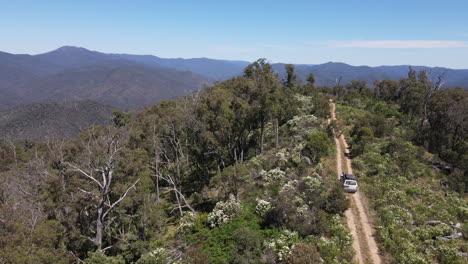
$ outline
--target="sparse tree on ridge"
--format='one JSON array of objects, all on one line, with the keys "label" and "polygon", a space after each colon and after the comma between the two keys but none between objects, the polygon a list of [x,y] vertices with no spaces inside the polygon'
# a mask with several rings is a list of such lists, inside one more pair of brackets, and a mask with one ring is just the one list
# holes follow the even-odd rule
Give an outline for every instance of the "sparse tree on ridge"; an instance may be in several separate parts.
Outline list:
[{"label": "sparse tree on ridge", "polygon": [[286,75],[286,79],[284,82],[285,86],[291,89],[295,87],[298,83],[298,78],[295,72],[295,68],[293,64],[287,64],[285,65]]}]

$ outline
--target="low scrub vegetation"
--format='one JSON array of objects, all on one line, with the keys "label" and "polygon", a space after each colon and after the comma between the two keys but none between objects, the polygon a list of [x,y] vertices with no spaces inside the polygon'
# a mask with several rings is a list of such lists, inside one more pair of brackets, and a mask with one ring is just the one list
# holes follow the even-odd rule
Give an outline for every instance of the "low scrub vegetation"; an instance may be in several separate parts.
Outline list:
[{"label": "low scrub vegetation", "polygon": [[[417,108],[416,104],[423,108],[421,99],[413,98],[413,104],[408,104],[406,94],[418,89],[424,92],[425,85],[429,86],[422,72],[418,81],[414,77],[402,80],[401,84],[406,84],[398,96],[398,90],[380,90],[378,96],[365,96],[343,97],[338,107],[338,113],[352,146],[353,165],[359,176],[360,184],[375,212],[379,245],[393,263],[466,263],[467,241],[468,200],[466,196],[466,155],[467,133],[459,131],[463,123],[449,118],[451,111],[455,111],[466,117],[466,105],[460,105],[467,97],[466,91],[457,89],[433,92],[427,102],[428,117],[424,116],[424,109]],[[438,164],[445,162],[450,169],[442,169]],[[378,83],[379,88],[389,84]],[[385,93],[393,91],[394,95]],[[452,100],[450,105],[446,102]]]}]

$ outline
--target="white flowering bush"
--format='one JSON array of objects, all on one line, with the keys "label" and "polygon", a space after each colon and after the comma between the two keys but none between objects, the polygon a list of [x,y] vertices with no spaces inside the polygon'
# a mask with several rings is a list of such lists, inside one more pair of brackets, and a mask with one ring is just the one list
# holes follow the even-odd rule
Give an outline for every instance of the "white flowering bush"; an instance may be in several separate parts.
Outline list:
[{"label": "white flowering bush", "polygon": [[294,134],[299,135],[302,137],[318,128],[321,128],[321,120],[316,117],[313,115],[302,115],[298,116],[295,116],[286,123],[286,124],[289,128],[290,132]]},{"label": "white flowering bush", "polygon": [[326,191],[326,187],[323,182],[321,177],[317,175],[313,175],[315,176],[308,176],[303,179],[303,183],[305,188],[304,187],[303,192],[301,195],[307,199],[312,206],[320,197],[324,196]]},{"label": "white flowering bush", "polygon": [[[300,116],[295,116],[286,123],[289,127],[290,126],[293,131],[304,127],[303,124],[306,123],[316,123],[318,120],[318,118],[313,115],[302,115]],[[307,126],[310,127],[312,126]]]},{"label": "white flowering bush", "polygon": [[[163,264],[168,263],[167,251],[163,248],[157,248],[147,253],[142,255],[140,259],[135,263],[137,264]],[[176,262],[170,262],[173,263],[178,263]]]},{"label": "white flowering bush", "polygon": [[183,216],[180,220],[178,229],[183,232],[186,232],[192,229],[193,226],[197,216],[195,212],[189,211],[191,212],[185,212]]},{"label": "white flowering bush", "polygon": [[451,226],[444,223],[435,226],[425,225],[419,226],[415,228],[412,232],[412,235],[420,239],[421,240],[429,240],[433,238],[434,237],[438,237],[450,235],[454,232],[454,230]]},{"label": "white flowering bush", "polygon": [[257,200],[256,213],[260,216],[264,217],[268,211],[269,211],[273,208],[272,207],[271,203],[265,200],[259,199],[257,197]]},{"label": "white flowering bush", "polygon": [[299,104],[299,111],[303,113],[308,113],[312,112],[314,108],[314,104],[312,103],[314,102],[313,97],[309,96],[302,95],[298,94],[293,95],[298,102]]},{"label": "white flowering bush", "polygon": [[272,184],[278,184],[282,183],[285,177],[286,173],[279,168],[275,168],[273,169],[268,171],[262,170],[260,173],[261,177],[269,183]]},{"label": "white flowering bush", "polygon": [[352,237],[351,233],[349,233],[344,225],[340,216],[338,215],[333,215],[333,216],[329,222],[329,231],[331,235],[332,233],[332,238],[340,240],[340,244],[342,244],[344,248],[345,247],[352,244]]},{"label": "white flowering bush", "polygon": [[156,248],[156,249],[149,253],[149,255],[154,256],[152,257],[156,257],[165,256],[166,252],[167,251],[163,248]]},{"label": "white flowering bush", "polygon": [[231,194],[229,199],[225,202],[221,201],[216,204],[212,212],[208,214],[208,221],[211,227],[213,228],[229,221],[239,215],[242,211],[242,207],[239,201]]},{"label": "white flowering bush", "polygon": [[304,204],[300,206],[298,206],[296,212],[297,210],[297,214],[302,216],[306,214],[308,212],[309,208],[309,206],[305,204]]},{"label": "white flowering bush", "polygon": [[294,199],[294,205],[298,207],[302,206],[306,203],[304,203],[304,199],[300,196],[295,196]]},{"label": "white flowering bush", "polygon": [[298,239],[298,233],[287,230],[283,230],[279,235],[279,236],[270,240],[265,242],[265,246],[266,248],[271,250],[275,253],[279,260],[284,260],[290,253],[293,248],[293,246]]},{"label": "white flowering bush", "polygon": [[288,181],[286,184],[285,183],[282,187],[280,191],[281,192],[296,192],[296,187],[298,183],[298,181],[296,180],[292,180]]},{"label": "white flowering bush", "polygon": [[253,166],[257,167],[261,166],[261,164],[264,158],[262,156],[258,155],[259,156],[256,156],[250,159],[249,161]]},{"label": "white flowering bush", "polygon": [[305,145],[304,141],[302,141],[294,146],[294,148],[291,152],[291,160],[295,163],[297,164],[300,163],[303,157],[302,154],[302,150],[304,149]]},{"label": "white flowering bush", "polygon": [[316,177],[317,175],[313,175],[316,176],[314,177],[308,176],[304,178],[304,181],[309,189],[313,189],[314,190],[319,189],[322,185],[322,179],[320,177]]},{"label": "white flowering bush", "polygon": [[352,263],[352,258],[353,254],[352,249],[352,242],[353,238],[352,236],[345,227],[339,215],[334,215],[329,221],[328,225],[328,229],[329,237],[320,237],[316,243],[319,250],[326,263],[332,263],[336,264],[347,263]]},{"label": "white flowering bush", "polygon": [[294,116],[294,117],[289,120],[288,120],[286,124],[292,128],[293,128],[297,127],[301,120],[301,116]]},{"label": "white flowering bush", "polygon": [[[315,167],[315,171],[316,170],[318,174],[323,174],[323,165],[322,163],[318,163]],[[354,160],[353,163],[354,165]]]},{"label": "white flowering bush", "polygon": [[410,224],[413,222],[413,218],[411,213],[410,213],[408,209],[398,206],[399,205],[390,204],[382,209],[380,215],[381,213],[381,218],[382,222],[388,225],[393,224]]},{"label": "white flowering bush", "polygon": [[284,148],[280,149],[275,155],[278,159],[278,162],[280,166],[284,166],[288,161],[289,157],[289,152]]}]

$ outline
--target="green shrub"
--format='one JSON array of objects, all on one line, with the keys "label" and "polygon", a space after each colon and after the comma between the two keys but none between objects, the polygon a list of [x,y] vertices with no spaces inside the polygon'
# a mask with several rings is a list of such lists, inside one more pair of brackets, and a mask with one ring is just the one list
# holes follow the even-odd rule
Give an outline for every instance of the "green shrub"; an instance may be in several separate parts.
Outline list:
[{"label": "green shrub", "polygon": [[312,264],[323,263],[323,261],[320,256],[315,246],[311,244],[305,243],[298,243],[296,244],[295,244],[289,255],[286,259],[286,263],[293,264]]},{"label": "green shrub", "polygon": [[85,263],[88,264],[125,264],[125,262],[122,256],[107,256],[101,251],[98,251],[94,252],[89,252],[88,254],[88,258],[85,259]]},{"label": "green shrub", "polygon": [[198,245],[197,246],[188,248],[183,258],[183,263],[198,264],[204,264],[209,263],[209,258],[208,254],[204,252],[202,246]]},{"label": "green shrub", "polygon": [[256,263],[261,249],[260,233],[247,227],[240,227],[233,232],[233,238],[235,246],[232,253],[233,257],[233,263]]},{"label": "green shrub", "polygon": [[327,213],[334,214],[338,214],[343,215],[345,211],[349,208],[350,204],[349,200],[344,193],[343,189],[339,183],[335,183],[331,188],[326,197],[326,201],[325,204],[324,209]]},{"label": "green shrub", "polygon": [[260,230],[259,220],[253,211],[255,209],[245,206],[242,214],[219,226],[212,228],[206,226],[190,236],[190,240],[196,243],[200,242],[204,252],[209,256],[210,263],[225,263],[233,261],[233,252],[239,251],[250,254],[257,254],[257,250],[259,255],[259,249],[254,249],[257,244],[256,242],[246,241],[242,241],[241,237],[249,237],[255,240],[261,241],[262,237]]},{"label": "green shrub", "polygon": [[134,264],[166,264],[167,262],[167,258],[165,252],[166,251],[162,248],[159,248],[153,251],[142,255],[141,258]]},{"label": "green shrub", "polygon": [[331,150],[331,141],[326,132],[314,132],[307,135],[306,142],[304,149],[302,150],[302,154],[310,159],[313,164],[317,164],[321,158],[327,155]]}]

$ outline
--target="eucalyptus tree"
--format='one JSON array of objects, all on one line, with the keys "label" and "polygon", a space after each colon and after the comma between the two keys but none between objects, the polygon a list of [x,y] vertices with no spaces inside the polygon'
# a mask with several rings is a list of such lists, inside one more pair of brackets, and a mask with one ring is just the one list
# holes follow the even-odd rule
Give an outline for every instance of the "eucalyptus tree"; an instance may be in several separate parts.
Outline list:
[{"label": "eucalyptus tree", "polygon": [[[446,152],[454,152],[459,153],[459,156],[466,155],[466,150],[468,138],[468,91],[458,88],[460,89],[448,89],[435,92],[428,103],[428,119],[430,126],[429,150],[437,153]],[[452,162],[456,160],[453,156]]]},{"label": "eucalyptus tree", "polygon": [[286,75],[286,80],[284,81],[284,85],[288,88],[292,89],[293,88],[297,85],[298,85],[298,78],[295,72],[295,68],[293,64],[287,64],[285,65]]},{"label": "eucalyptus tree", "polygon": [[389,80],[383,80],[381,81],[374,81],[374,97],[375,97],[388,102],[396,102],[398,99],[398,94],[399,84],[397,81]]},{"label": "eucalyptus tree", "polygon": [[422,99],[421,97],[422,111],[421,116],[421,120],[419,128],[421,130],[428,121],[428,107],[429,101],[435,92],[439,90],[443,86],[444,82],[445,75],[445,71],[438,73],[432,73],[425,70],[421,70],[418,75],[419,82],[423,85],[424,89],[424,93]]},{"label": "eucalyptus tree", "polygon": [[272,94],[275,90],[280,88],[281,84],[278,76],[274,74],[271,65],[264,59],[260,59],[247,66],[244,70],[244,77],[253,82],[255,88],[252,92],[251,97],[254,101],[252,103],[254,112],[257,114],[257,119],[259,123],[260,131],[260,153],[263,153],[264,147],[265,126],[267,122],[270,115],[267,101],[268,95]]},{"label": "eucalyptus tree", "polygon": [[[135,189],[139,179],[129,185],[123,193],[117,193],[114,189],[116,181],[124,175],[116,175],[116,165],[120,158],[120,153],[125,146],[127,133],[122,129],[114,127],[107,127],[100,129],[96,127],[91,127],[82,135],[81,142],[81,152],[76,157],[69,159],[65,159],[61,161],[69,172],[75,173],[88,183],[83,186],[76,186],[77,190],[90,198],[90,200],[93,204],[95,219],[95,230],[94,238],[90,238],[99,251],[103,251],[113,246],[113,245],[103,248],[104,229],[109,222],[109,215],[122,200],[124,200],[131,189]],[[111,236],[111,234],[106,235]]]}]

